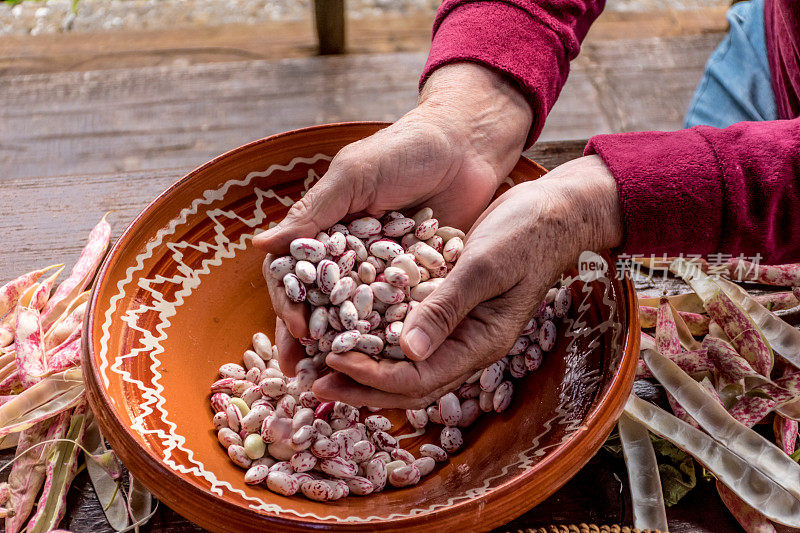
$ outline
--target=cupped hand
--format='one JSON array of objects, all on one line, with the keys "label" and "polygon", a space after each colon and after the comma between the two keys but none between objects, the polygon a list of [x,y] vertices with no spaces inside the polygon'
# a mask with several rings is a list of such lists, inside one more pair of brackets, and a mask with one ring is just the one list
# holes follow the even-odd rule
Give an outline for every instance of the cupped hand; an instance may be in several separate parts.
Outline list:
[{"label": "cupped hand", "polygon": [[599,250],[615,246],[622,241],[616,183],[602,160],[596,156],[588,156],[563,165],[539,180],[515,186],[495,201],[480,218],[468,236],[464,251],[453,269],[435,291],[410,312],[404,323],[401,344],[410,361],[375,360],[361,353],[328,354],[326,363],[337,372],[321,378],[313,387],[319,398],[343,400],[350,404],[389,407],[422,408],[458,386],[477,370],[486,367],[506,354],[549,288],[565,270],[576,263],[580,252],[586,249]]},{"label": "cupped hand", "polygon": [[[532,119],[532,110],[517,88],[497,74],[481,66],[466,63],[445,66],[433,73],[423,90],[419,106],[395,123],[369,137],[344,147],[333,159],[327,172],[289,211],[285,219],[276,226],[254,238],[254,245],[272,254],[285,253],[291,240],[300,237],[312,237],[351,214],[362,213],[377,217],[388,211],[423,206],[431,207],[442,224],[468,229],[490,201],[495,190],[514,166],[522,150]],[[308,306],[290,302],[276,280],[267,277],[270,297],[279,319],[276,333],[282,371],[293,376],[295,363],[305,355],[303,349],[293,339],[307,336]],[[268,255],[265,262],[271,262],[275,255]]]}]

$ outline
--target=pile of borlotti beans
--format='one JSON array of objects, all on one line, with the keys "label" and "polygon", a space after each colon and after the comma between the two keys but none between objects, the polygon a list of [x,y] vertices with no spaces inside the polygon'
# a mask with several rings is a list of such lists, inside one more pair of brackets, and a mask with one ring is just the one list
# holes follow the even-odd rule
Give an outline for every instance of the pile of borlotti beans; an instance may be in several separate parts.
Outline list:
[{"label": "pile of borlotti beans", "polygon": [[231,362],[220,367],[220,379],[211,385],[211,401],[218,438],[234,464],[246,470],[245,483],[264,485],[283,496],[300,492],[311,500],[334,501],[349,494],[364,495],[383,490],[387,484],[397,487],[412,486],[463,445],[462,429],[472,425],[483,412],[502,412],[509,407],[514,392],[511,378],[518,379],[541,366],[543,355],[555,346],[557,334],[556,320],[567,315],[572,302],[568,287],[553,288],[505,357],[474,374],[454,392],[450,392],[425,409],[405,411],[411,426],[422,430],[430,422],[444,426],[440,434],[440,446],[424,443],[419,449],[420,458],[399,447],[388,418],[375,413],[360,421],[359,409],[341,402],[320,402],[310,389],[324,367],[326,354],[358,351],[376,358],[406,359],[398,342],[407,313],[435,289],[456,262],[464,246],[465,234],[456,228],[440,227],[430,208],[423,208],[410,218],[393,211],[380,220],[368,217],[335,226],[313,238],[297,239],[290,244],[290,255],[278,258],[265,267],[265,275],[281,281],[290,300],[308,303],[312,310],[309,321],[310,338],[300,339],[309,357],[297,363],[295,378],[286,377],[277,363],[277,349],[263,333],[253,335],[253,349],[243,353],[243,366]]}]

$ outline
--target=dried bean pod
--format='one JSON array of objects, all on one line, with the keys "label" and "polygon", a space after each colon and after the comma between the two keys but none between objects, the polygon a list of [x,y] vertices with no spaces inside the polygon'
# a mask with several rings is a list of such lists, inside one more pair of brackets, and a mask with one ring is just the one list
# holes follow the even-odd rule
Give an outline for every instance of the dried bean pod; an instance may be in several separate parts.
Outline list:
[{"label": "dried bean pod", "polygon": [[383,232],[385,236],[395,238],[404,236],[414,229],[415,223],[412,218],[402,218],[396,219],[389,222],[383,226]]},{"label": "dried bean pod", "polygon": [[387,463],[380,458],[376,457],[368,461],[364,467],[364,477],[371,482],[374,488],[374,492],[378,492],[382,491],[386,484],[388,477]]},{"label": "dried bean pod", "polygon": [[341,458],[337,456],[337,457],[321,459],[318,464],[320,471],[337,478],[350,478],[355,476],[357,471],[357,466],[355,462]]},{"label": "dried bean pod", "polygon": [[426,411],[427,415],[430,422],[436,424],[443,424],[438,405],[432,405],[428,407],[427,406]]},{"label": "dried bean pod", "polygon": [[553,304],[554,308],[554,313],[556,317],[561,318],[565,317],[568,313],[572,302],[572,296],[568,287],[565,286],[560,288],[556,294]]},{"label": "dried bean pod", "polygon": [[461,419],[458,424],[458,428],[465,428],[471,426],[480,416],[482,412],[478,399],[466,399],[461,405],[461,410],[462,414]]},{"label": "dried bean pod", "polygon": [[407,464],[410,464],[414,462],[416,458],[409,452],[401,448],[395,448],[391,450],[390,455],[394,460],[398,460],[402,461]]},{"label": "dried bean pod", "polygon": [[303,450],[294,454],[290,460],[290,463],[294,471],[300,473],[312,470],[317,464],[318,460],[309,450]]},{"label": "dried bean pod", "polygon": [[530,344],[530,340],[525,336],[519,336],[516,340],[511,348],[508,353],[509,356],[520,354],[524,352]]},{"label": "dried bean pod", "polygon": [[[358,312],[352,301],[346,300],[339,306],[339,319],[343,327],[347,330],[354,330],[359,319],[358,316]],[[348,278],[351,282],[353,281]]]},{"label": "dried bean pod", "polygon": [[536,344],[531,344],[528,348],[525,353],[525,364],[526,370],[531,371],[535,371],[540,367],[543,360],[543,356],[541,348]]},{"label": "dried bean pod", "polygon": [[391,240],[385,239],[380,239],[369,245],[369,250],[372,255],[384,261],[391,261],[398,256],[404,253],[405,251],[401,245]]},{"label": "dried bean pod", "polygon": [[361,335],[357,341],[356,346],[356,350],[357,350],[368,355],[378,355],[384,349],[384,343],[382,339],[375,335],[365,334],[367,335]]},{"label": "dried bean pod", "polygon": [[409,251],[413,254],[417,262],[424,267],[428,269],[440,268],[446,266],[446,262],[440,253],[435,249],[422,241],[413,245]]},{"label": "dried bean pod", "polygon": [[244,450],[248,458],[251,460],[259,459],[263,457],[266,451],[266,445],[261,437],[259,433],[253,433],[248,435],[244,440],[243,445]]},{"label": "dried bean pod", "polygon": [[363,320],[368,315],[372,312],[374,296],[372,290],[368,284],[362,284],[357,287],[352,296],[352,301],[357,311],[358,318]]},{"label": "dried bean pod", "polygon": [[310,445],[310,451],[317,457],[323,459],[330,458],[338,456],[339,450],[339,445],[334,441],[326,437],[319,437]]},{"label": "dried bean pod", "polygon": [[503,374],[502,364],[499,362],[495,362],[484,370],[480,379],[480,386],[482,391],[493,392],[498,387],[502,380]]},{"label": "dried bean pod", "polygon": [[353,446],[352,460],[359,464],[372,458],[375,453],[376,449],[373,443],[367,440],[359,440]]},{"label": "dried bean pod", "polygon": [[229,428],[227,416],[226,412],[220,411],[215,414],[212,419],[212,423],[215,429],[218,430],[224,428]]},{"label": "dried bean pod", "polygon": [[405,295],[401,289],[386,282],[380,282],[376,281],[369,285],[376,299],[384,303],[389,305],[401,303],[404,299]]}]

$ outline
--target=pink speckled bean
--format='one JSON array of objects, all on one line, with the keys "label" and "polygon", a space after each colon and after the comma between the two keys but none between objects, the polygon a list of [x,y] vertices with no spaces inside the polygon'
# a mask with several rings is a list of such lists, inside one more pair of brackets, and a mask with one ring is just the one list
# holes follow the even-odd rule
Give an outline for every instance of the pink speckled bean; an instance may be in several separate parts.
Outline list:
[{"label": "pink speckled bean", "polygon": [[390,266],[385,269],[383,274],[387,283],[402,289],[410,286],[410,277],[404,270],[398,267]]},{"label": "pink speckled bean", "polygon": [[479,396],[479,403],[480,409],[484,412],[489,412],[493,410],[493,403],[494,391],[486,391],[482,390]]},{"label": "pink speckled bean", "polygon": [[317,265],[317,285],[324,294],[330,294],[334,287],[341,277],[339,266],[331,260],[324,259]]},{"label": "pink speckled bean", "polygon": [[[358,312],[351,300],[346,300],[339,306],[339,319],[343,327],[347,330],[354,330],[359,319],[358,316]],[[334,345],[336,344],[334,340]]]},{"label": "pink speckled bean", "polygon": [[419,470],[421,477],[423,477],[429,474],[434,470],[435,466],[435,460],[431,457],[422,457],[415,460],[412,464]]},{"label": "pink speckled bean", "polygon": [[369,285],[376,299],[384,303],[389,305],[401,303],[405,299],[405,295],[402,289],[395,287],[388,283],[376,281]]},{"label": "pink speckled bean", "polygon": [[336,457],[339,453],[339,444],[327,437],[318,437],[312,444],[310,448],[311,453],[317,457],[322,459]]},{"label": "pink speckled bean", "polygon": [[352,460],[360,464],[372,458],[375,453],[376,449],[373,443],[367,440],[359,440],[353,446]]},{"label": "pink speckled bean", "polygon": [[357,466],[355,462],[337,456],[337,457],[321,459],[319,462],[319,469],[323,472],[331,476],[338,478],[350,478],[355,476],[357,471]]},{"label": "pink speckled bean", "polygon": [[312,470],[317,464],[318,460],[309,450],[303,450],[294,454],[290,460],[290,463],[295,472],[301,473]]},{"label": "pink speckled bean", "polygon": [[443,423],[448,426],[456,426],[460,422],[462,414],[459,400],[455,394],[451,392],[441,397],[438,402],[439,412]]},{"label": "pink speckled bean", "polygon": [[315,282],[317,273],[317,269],[315,265],[310,262],[304,260],[302,261],[298,261],[295,267],[294,273],[302,282],[306,284],[310,284]]},{"label": "pink speckled bean", "polygon": [[290,496],[296,493],[300,487],[299,481],[292,475],[288,473],[270,470],[270,471],[266,479],[266,485],[268,489],[276,493],[286,496]]},{"label": "pink speckled bean", "polygon": [[434,236],[427,240],[423,241],[437,252],[441,254],[443,250],[444,243],[442,238],[435,234]]},{"label": "pink speckled bean", "polygon": [[309,321],[309,334],[314,339],[320,339],[325,333],[328,326],[328,310],[324,307],[317,307],[311,314]]},{"label": "pink speckled bean", "polygon": [[218,440],[223,447],[228,448],[233,445],[242,445],[242,440],[238,433],[234,431],[228,427],[223,427],[218,430],[217,436]]},{"label": "pink speckled bean", "polygon": [[351,274],[357,260],[357,255],[355,251],[349,250],[340,256],[336,263],[340,271],[340,275],[343,276]]},{"label": "pink speckled bean", "polygon": [[296,258],[289,256],[285,256],[281,257],[278,257],[269,264],[268,271],[269,276],[277,280],[282,280],[285,275],[294,272],[297,262]]},{"label": "pink speckled bean", "polygon": [[518,337],[509,351],[507,355],[511,355],[511,356],[523,353],[527,349],[530,344],[530,340],[525,336]]},{"label": "pink speckled bean", "polygon": [[367,462],[364,467],[364,477],[371,482],[374,488],[374,492],[378,492],[382,491],[386,484],[388,477],[388,473],[385,462],[380,458],[375,457]]},{"label": "pink speckled bean", "polygon": [[455,237],[447,240],[442,250],[442,255],[446,262],[453,263],[457,261],[463,251],[464,243],[461,238]]},{"label": "pink speckled bean", "polygon": [[407,464],[411,464],[415,461],[415,457],[411,453],[404,449],[400,448],[395,448],[391,450],[390,455],[394,460],[398,460],[402,461]]},{"label": "pink speckled bean", "polygon": [[341,232],[334,232],[325,243],[326,249],[329,254],[334,257],[338,257],[345,253],[347,245],[346,236]]},{"label": "pink speckled bean", "polygon": [[327,251],[325,245],[321,242],[315,239],[307,238],[299,238],[292,241],[289,248],[291,256],[298,260],[304,260],[316,263],[325,258]]},{"label": "pink speckled bean", "polygon": [[423,242],[416,243],[408,251],[413,254],[417,262],[422,266],[428,269],[437,269],[446,266],[446,262],[440,253],[434,248]]},{"label": "pink speckled bean", "polygon": [[357,341],[355,349],[368,355],[378,355],[384,349],[384,343],[382,339],[376,335],[366,334],[360,336]]},{"label": "pink speckled bean", "polygon": [[414,234],[416,237],[422,241],[426,241],[434,236],[439,228],[438,220],[434,218],[430,218],[417,224]]},{"label": "pink speckled bean", "polygon": [[352,297],[355,293],[358,287],[355,281],[350,277],[343,277],[335,284],[330,294],[330,302],[334,305],[339,305]]},{"label": "pink speckled bean", "polygon": [[452,453],[458,450],[463,444],[463,437],[461,431],[455,427],[444,427],[440,435],[441,446],[447,453]]},{"label": "pink speckled bean", "polygon": [[227,414],[223,411],[221,411],[216,413],[213,417],[212,422],[213,425],[216,430],[229,427],[227,418]]},{"label": "pink speckled bean", "polygon": [[305,301],[306,297],[306,288],[295,274],[290,273],[284,276],[283,281],[285,292],[287,296],[292,302],[299,303]]},{"label": "pink speckled bean", "polygon": [[472,398],[464,401],[461,405],[461,410],[462,414],[461,419],[458,424],[458,427],[463,428],[471,426],[480,416],[482,412],[479,403],[477,399]]},{"label": "pink speckled bean", "polygon": [[404,487],[414,485],[420,482],[421,474],[419,470],[414,464],[399,467],[391,471],[389,478],[389,482],[396,487]]},{"label": "pink speckled bean", "polygon": [[419,449],[420,453],[423,457],[429,457],[433,459],[437,462],[443,462],[447,460],[448,456],[444,449],[440,447],[433,444],[426,443],[421,445]]},{"label": "pink speckled bean", "polygon": [[502,380],[503,376],[503,370],[500,362],[496,362],[485,369],[481,375],[480,382],[481,391],[492,392],[498,387]]},{"label": "pink speckled bean", "polygon": [[349,235],[349,231],[345,225],[341,223],[337,223],[332,226],[331,227],[328,231],[329,234],[332,234],[336,232],[339,232],[345,235],[345,236]]},{"label": "pink speckled bean", "polygon": [[392,425],[388,418],[381,415],[369,415],[363,422],[370,431],[388,431],[391,429]]},{"label": "pink speckled bean", "polygon": [[252,461],[247,455],[244,448],[240,445],[236,444],[233,444],[227,448],[229,457],[234,464],[244,469],[248,469],[251,465]]},{"label": "pink speckled bean", "polygon": [[350,232],[350,234],[361,239],[366,239],[381,234],[382,226],[379,220],[371,217],[364,217],[352,221],[347,227]]},{"label": "pink speckled bean", "polygon": [[513,395],[513,385],[511,381],[505,381],[497,387],[494,393],[493,400],[493,409],[498,413],[505,411],[510,405]]},{"label": "pink speckled bean", "polygon": [[538,344],[532,343],[525,352],[525,364],[526,370],[531,371],[535,371],[540,367],[543,360],[543,354],[541,349]]},{"label": "pink speckled bean", "polygon": [[219,374],[221,378],[245,379],[246,373],[245,369],[241,366],[235,363],[227,363],[222,365],[219,369]]},{"label": "pink speckled bean", "polygon": [[525,355],[522,353],[512,356],[509,365],[509,372],[513,378],[518,379],[524,377],[527,372],[525,361]]},{"label": "pink speckled bean", "polygon": [[572,301],[572,296],[569,288],[565,286],[560,288],[556,294],[553,304],[555,316],[559,318],[563,318],[568,314]]},{"label": "pink speckled bean", "polygon": [[43,335],[41,317],[39,310],[24,307],[17,307],[17,323],[15,333],[15,359],[20,380],[25,389],[42,380],[48,369],[43,341]]},{"label": "pink speckled bean", "polygon": [[555,324],[550,320],[546,320],[541,323],[538,335],[538,344],[543,352],[548,352],[554,348],[557,338],[557,330]]},{"label": "pink speckled bean", "polygon": [[385,236],[395,238],[404,236],[414,229],[415,223],[413,219],[404,217],[392,220],[383,226],[383,232]]},{"label": "pink speckled bean", "polygon": [[362,262],[366,261],[369,256],[367,249],[362,240],[352,235],[346,236],[347,244],[347,248],[355,252],[356,254],[357,261]]},{"label": "pink speckled bean", "polygon": [[358,331],[350,330],[351,331],[346,331],[336,336],[333,341],[331,351],[334,353],[342,353],[354,349],[361,335]]},{"label": "pink speckled bean", "polygon": [[349,489],[351,494],[361,496],[371,494],[375,487],[371,481],[364,477],[357,476],[346,480]]},{"label": "pink speckled bean", "polygon": [[226,410],[230,402],[230,396],[226,393],[219,392],[211,395],[210,401],[211,405],[214,412],[221,412]]},{"label": "pink speckled bean", "polygon": [[267,479],[269,472],[269,467],[262,464],[252,465],[247,471],[244,476],[244,482],[247,484],[259,484],[263,482]]},{"label": "pink speckled bean", "polygon": [[427,406],[426,411],[427,415],[430,422],[436,424],[443,424],[441,417],[438,405],[432,405],[428,407]]}]

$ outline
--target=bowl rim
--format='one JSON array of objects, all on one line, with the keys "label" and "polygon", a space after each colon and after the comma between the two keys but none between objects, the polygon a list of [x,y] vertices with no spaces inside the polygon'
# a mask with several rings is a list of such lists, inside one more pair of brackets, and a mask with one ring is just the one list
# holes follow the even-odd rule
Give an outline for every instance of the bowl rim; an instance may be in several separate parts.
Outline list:
[{"label": "bowl rim", "polygon": [[[148,466],[132,473],[139,478],[169,507],[194,522],[213,530],[224,531],[222,523],[210,521],[203,513],[195,512],[203,503],[225,501],[169,469],[151,449],[140,445],[111,403],[95,362],[94,342],[82,342],[82,361],[88,401],[102,429],[110,428],[103,434],[124,462],[129,456],[141,459]],[[617,308],[625,308],[628,321],[627,335],[621,344],[621,360],[608,385],[609,395],[594,400],[583,421],[584,428],[595,423],[595,431],[578,431],[536,463],[537,472],[552,470],[556,462],[566,454],[575,454],[564,473],[552,482],[550,494],[555,492],[577,473],[594,455],[613,428],[632,389],[639,348],[639,321],[635,291],[630,278],[626,277],[621,282],[623,300]],[[150,215],[160,202],[198,174],[221,161],[258,145],[274,142],[284,137],[319,130],[346,128],[357,126],[390,126],[390,121],[354,121],[317,125],[283,132],[255,140],[218,155],[184,175],[157,196],[131,221],[111,248],[96,276],[82,328],[84,338],[92,340],[100,280],[106,277],[112,260],[129,240],[142,219]],[[501,501],[512,491],[517,491],[516,485],[535,473],[529,469],[500,483],[481,497],[468,499],[427,513],[382,521],[390,528],[405,529],[424,524],[431,515],[446,516],[458,515],[485,501]],[[295,530],[304,529],[359,531],[374,529],[375,522],[346,523],[314,520],[260,512],[240,505],[229,505],[231,513],[240,515],[242,520],[255,516],[268,519],[271,524]],[[494,519],[486,524],[496,528],[519,514],[512,504],[492,515]],[[190,498],[169,497],[173,493],[168,486],[175,483],[190,494]],[[541,501],[525,501],[522,512],[537,505]],[[520,159],[547,172],[541,165],[522,155]],[[598,426],[596,420],[607,413],[611,415]],[[231,516],[225,516],[226,524],[229,528]]]}]

